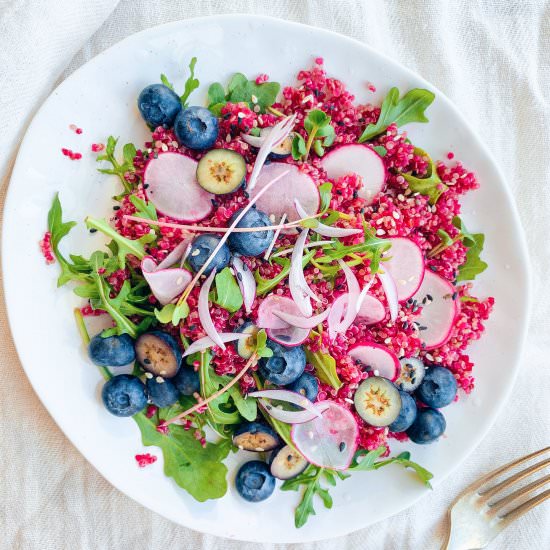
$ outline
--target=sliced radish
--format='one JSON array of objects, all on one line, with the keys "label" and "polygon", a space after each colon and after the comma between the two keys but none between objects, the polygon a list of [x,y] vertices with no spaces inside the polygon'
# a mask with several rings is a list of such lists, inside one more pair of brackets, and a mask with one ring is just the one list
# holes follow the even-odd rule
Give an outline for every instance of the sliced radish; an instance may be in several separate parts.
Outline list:
[{"label": "sliced radish", "polygon": [[377,193],[381,192],[384,188],[387,174],[383,159],[372,149],[366,145],[358,144],[348,144],[335,148],[326,154],[321,160],[321,164],[327,173],[329,178],[335,180],[343,176],[354,173],[361,177],[362,181],[362,186],[358,192],[359,196],[367,201],[367,205],[371,203]]},{"label": "sliced radish", "polygon": [[[185,357],[194,353],[205,350],[216,345],[216,344],[210,337],[206,336],[193,342],[187,349],[183,355]],[[227,343],[248,338],[250,334],[240,333],[219,333],[220,339],[225,343]]]},{"label": "sliced radish", "polygon": [[147,197],[161,213],[181,221],[197,222],[208,216],[213,209],[212,200],[214,196],[201,188],[196,179],[197,161],[179,153],[167,152],[159,154],[157,158],[150,159],[145,169],[144,178]]},{"label": "sliced radish", "polygon": [[156,299],[164,306],[169,303],[182,293],[184,289],[193,277],[188,270],[181,268],[159,269],[154,258],[147,256],[141,261],[141,268],[143,275]]},{"label": "sliced radish", "polygon": [[291,438],[298,451],[311,463],[317,466],[337,470],[346,470],[349,466],[357,448],[358,428],[357,423],[351,412],[342,406],[332,401],[325,401],[316,405],[322,413],[321,417],[305,423],[292,425]]},{"label": "sliced radish", "polygon": [[308,337],[311,329],[307,329],[290,326],[286,328],[271,329],[271,328],[266,329],[267,335],[270,339],[286,347],[293,347],[301,345]]},{"label": "sliced radish", "polygon": [[295,221],[301,218],[296,209],[294,201],[298,199],[305,212],[309,215],[317,214],[320,204],[319,194],[314,180],[307,174],[294,165],[280,162],[273,162],[264,166],[258,177],[256,185],[250,193],[252,198],[261,191],[264,186],[276,177],[288,170],[290,172],[284,176],[265,194],[257,202],[257,207],[269,215],[273,215],[275,219],[280,219],[282,215],[286,213],[289,222]]},{"label": "sliced radish", "polygon": [[364,342],[356,345],[348,351],[348,355],[353,359],[358,361],[370,370],[375,371],[377,375],[388,379],[394,382],[399,377],[400,371],[400,363],[396,354],[385,346],[370,342]]},{"label": "sliced radish", "polygon": [[290,325],[298,328],[311,329],[324,321],[328,316],[330,312],[330,305],[322,312],[316,315],[309,317],[305,317],[301,315],[295,315],[287,312],[279,311],[273,311],[273,314],[281,319]]},{"label": "sliced radish", "polygon": [[257,312],[257,319],[256,323],[259,328],[274,329],[288,328],[290,325],[278,317],[274,315],[274,311],[284,311],[296,315],[300,315],[300,310],[294,301],[287,297],[271,294],[262,301]]},{"label": "sliced radish", "polygon": [[257,286],[253,275],[247,264],[244,263],[241,258],[234,256],[232,260],[232,265],[235,271],[239,287],[242,295],[246,313],[250,313],[251,311],[252,305],[256,296],[256,290]]},{"label": "sliced radish", "polygon": [[387,270],[392,276],[396,284],[398,300],[401,302],[409,299],[416,293],[420,286],[424,277],[425,267],[424,256],[422,251],[418,245],[408,238],[399,237],[387,239],[391,244],[391,248],[386,253],[388,260],[382,264],[383,269]]},{"label": "sliced radish", "polygon": [[386,316],[386,309],[380,300],[374,296],[367,293],[364,296],[359,309],[356,320],[366,325],[375,324],[381,322]]},{"label": "sliced radish", "polygon": [[449,339],[454,322],[459,310],[457,301],[452,298],[455,291],[453,285],[446,280],[427,269],[424,278],[419,289],[412,298],[422,305],[422,310],[415,320],[421,326],[426,328],[419,333],[420,337],[426,345],[426,349],[432,349],[442,345]]}]

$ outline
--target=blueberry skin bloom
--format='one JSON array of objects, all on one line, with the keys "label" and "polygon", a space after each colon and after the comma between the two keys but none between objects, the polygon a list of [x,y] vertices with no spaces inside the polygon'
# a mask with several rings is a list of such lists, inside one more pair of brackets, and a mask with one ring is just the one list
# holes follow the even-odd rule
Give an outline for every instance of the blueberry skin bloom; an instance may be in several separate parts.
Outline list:
[{"label": "blueberry skin bloom", "polygon": [[416,418],[417,414],[417,407],[414,398],[406,392],[399,390],[402,404],[400,412],[394,422],[388,426],[389,431],[394,433],[399,432],[404,432],[412,425]]},{"label": "blueberry skin bloom", "polygon": [[161,408],[170,406],[177,402],[179,396],[179,392],[175,384],[171,380],[159,378],[159,380],[155,377],[153,378],[148,378],[146,382],[146,387],[149,398],[154,405]]},{"label": "blueberry skin bloom", "polygon": [[299,378],[292,383],[285,387],[289,390],[293,391],[305,396],[308,399],[313,402],[317,397],[319,389],[319,384],[316,377],[310,373],[304,372]]},{"label": "blueberry skin bloom", "polygon": [[179,143],[190,149],[197,150],[202,150],[207,149],[213,146],[217,138],[219,130],[218,118],[206,108],[197,106],[192,106],[180,112],[177,116],[174,122],[174,132]]},{"label": "blueberry skin bloom", "polygon": [[109,367],[117,367],[127,365],[135,360],[134,341],[128,334],[123,334],[119,336],[115,335],[103,338],[100,333],[93,337],[90,342],[88,348],[88,353],[90,358],[93,363],[99,366]]},{"label": "blueberry skin bloom", "polygon": [[145,408],[147,404],[146,390],[145,386],[138,377],[131,375],[124,374],[113,377],[104,384],[102,391],[102,399],[105,406],[110,413],[116,416],[123,417],[133,416]]},{"label": "blueberry skin bloom", "polygon": [[271,382],[278,385],[287,385],[292,383],[300,377],[304,371],[306,362],[305,353],[302,346],[290,347],[286,347],[268,339],[267,346],[273,351],[273,355],[268,358],[261,358],[259,364],[259,368],[262,375]]},{"label": "blueberry skin bloom", "polygon": [[[220,237],[212,234],[202,234],[194,239],[190,253],[188,257],[188,261],[193,271],[198,272],[210,256],[220,241]],[[216,254],[203,273],[207,276],[214,268],[219,272],[228,265],[231,258],[231,254],[228,247],[225,243]]]},{"label": "blueberry skin bloom", "polygon": [[421,384],[416,391],[416,395],[422,402],[431,407],[436,408],[444,407],[450,404],[455,398],[457,391],[457,382],[453,374],[447,368],[436,366],[428,369]]},{"label": "blueberry skin bloom", "polygon": [[[243,232],[235,232],[231,233],[228,239],[229,245],[233,251],[246,256],[257,256],[263,253],[271,243],[273,239],[274,230],[265,230],[267,231]],[[266,213],[254,209],[250,209],[239,222],[236,227],[243,228],[265,227],[272,224]],[[236,218],[241,213],[242,209],[235,212],[228,224],[232,224]]]},{"label": "blueberry skin bloom", "polygon": [[241,497],[250,502],[259,502],[265,500],[273,493],[275,486],[275,478],[271,473],[269,467],[265,462],[254,460],[246,463],[242,465],[237,474],[236,481],[236,487]]},{"label": "blueberry skin bloom", "polygon": [[433,442],[439,438],[444,432],[446,428],[446,422],[444,416],[437,409],[425,408],[420,410],[419,409],[415,420],[411,426],[406,432],[408,436],[414,443],[421,444],[428,444]]},{"label": "blueberry skin bloom", "polygon": [[178,114],[182,109],[181,101],[175,92],[163,84],[152,84],[143,89],[138,98],[137,104],[141,115],[147,124],[153,129],[159,126],[172,127],[175,119]]}]

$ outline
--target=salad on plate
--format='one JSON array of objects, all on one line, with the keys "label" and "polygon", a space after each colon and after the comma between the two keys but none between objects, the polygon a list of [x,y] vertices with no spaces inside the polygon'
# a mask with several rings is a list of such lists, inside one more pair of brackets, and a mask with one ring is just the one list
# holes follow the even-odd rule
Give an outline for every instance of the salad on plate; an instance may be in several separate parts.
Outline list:
[{"label": "salad on plate", "polygon": [[[488,266],[481,258],[485,235],[468,231],[460,215],[460,196],[478,187],[477,178],[448,152],[446,161],[435,161],[402,130],[408,123],[424,123],[435,94],[425,89],[390,89],[380,105],[358,104],[342,82],[327,75],[321,58],[297,75],[297,85],[283,87],[263,73],[252,80],[238,72],[226,84],[210,83],[207,106],[191,105],[191,95],[199,86],[193,57],[181,96],[165,75],[138,93],[137,107],[152,136],[142,147],[120,145],[115,137],[90,145],[103,173],[118,179],[121,186],[108,219],[85,218],[90,234],[102,233],[109,241],[89,257],[63,252],[61,242],[76,223],[65,221],[59,196],[54,197],[41,247],[47,261],[59,265],[58,287],[69,283],[85,302],[74,314],[90,358],[106,380],[101,392],[104,408],[117,417],[133,417],[141,432],[142,444],[159,449],[136,457],[141,468],[163,457],[164,472],[199,502],[223,497],[233,476],[237,493],[248,502],[264,502],[276,489],[300,492],[294,522],[300,528],[315,512],[315,505],[333,506],[330,488],[357,472],[398,464],[410,469],[428,486],[433,475],[410,458],[415,446],[436,443],[446,431],[445,408],[474,389],[473,365],[465,351],[470,342],[481,337],[494,299],[472,295],[472,280]],[[247,461],[231,477],[223,460],[232,452],[241,452]],[[108,328],[90,337],[86,318],[103,315]],[[391,441],[409,442],[410,450],[392,457]],[[77,161],[83,156],[63,148],[62,154]]]}]

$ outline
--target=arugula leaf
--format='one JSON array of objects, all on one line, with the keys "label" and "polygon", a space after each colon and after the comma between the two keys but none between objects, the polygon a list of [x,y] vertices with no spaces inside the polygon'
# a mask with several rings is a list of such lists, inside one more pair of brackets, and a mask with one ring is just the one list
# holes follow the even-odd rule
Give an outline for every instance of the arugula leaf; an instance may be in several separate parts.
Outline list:
[{"label": "arugula leaf", "polygon": [[172,302],[163,306],[161,310],[155,308],[154,311],[155,316],[158,321],[163,324],[167,324],[171,322],[174,310],[176,306]]},{"label": "arugula leaf", "polygon": [[474,280],[476,276],[486,270],[488,266],[486,262],[480,259],[480,255],[483,249],[485,237],[484,234],[478,233],[480,234],[470,234],[469,239],[475,244],[470,244],[467,251],[465,263],[459,266],[459,272],[457,277],[457,281],[461,281]]},{"label": "arugula leaf", "polygon": [[439,198],[449,187],[443,183],[438,174],[433,161],[429,155],[422,149],[418,147],[414,147],[414,154],[422,156],[428,157],[428,168],[426,176],[419,178],[409,173],[403,173],[401,174],[409,184],[409,188],[413,191],[430,197],[430,204],[435,204]]},{"label": "arugula leaf", "polygon": [[[260,297],[264,295],[275,287],[288,276],[290,269],[290,259],[286,258],[279,258],[279,257],[272,260],[282,266],[282,270],[277,275],[270,279],[266,279],[261,276],[258,268],[255,272],[254,275],[257,285],[257,293]],[[303,256],[302,266],[304,267],[309,263],[315,254],[315,251],[310,251]]]},{"label": "arugula leaf", "polygon": [[[351,465],[347,470],[360,471],[368,471],[373,469],[376,461],[379,457],[383,455],[388,449],[384,446],[379,446],[378,448],[371,451],[368,451],[364,449],[361,449],[356,452]],[[363,460],[358,460],[360,458]]]},{"label": "arugula leaf", "polygon": [[174,88],[173,84],[169,81],[165,74],[161,74],[160,77],[161,83],[173,91],[175,91]]},{"label": "arugula leaf", "polygon": [[342,385],[342,383],[338,376],[336,368],[336,361],[330,354],[319,351],[313,352],[306,348],[306,359],[314,368],[317,376],[322,382],[331,386],[336,389],[339,389]]},{"label": "arugula leaf", "polygon": [[193,57],[189,64],[190,75],[186,81],[184,87],[184,93],[180,96],[180,100],[184,109],[188,106],[187,100],[192,92],[199,87],[200,83],[198,79],[195,78],[194,73],[195,66],[197,61],[197,57]]},{"label": "arugula leaf", "polygon": [[227,267],[215,275],[215,289],[213,301],[218,305],[231,313],[238,311],[243,306],[243,298],[238,284],[229,267]]},{"label": "arugula leaf", "polygon": [[155,221],[159,220],[158,219],[156,208],[152,202],[147,202],[135,195],[130,195],[129,199],[136,209],[135,215],[143,218]]},{"label": "arugula leaf", "polygon": [[255,337],[255,346],[254,353],[259,357],[268,358],[273,356],[273,352],[267,345],[267,335],[265,329],[260,329],[257,333]]},{"label": "arugula leaf", "polygon": [[105,174],[117,175],[123,185],[125,192],[124,194],[129,194],[135,187],[125,179],[125,174],[128,172],[134,172],[135,168],[133,162],[136,153],[136,149],[134,145],[130,143],[123,145],[123,161],[119,162],[115,156],[115,151],[119,138],[115,138],[112,136],[108,136],[105,151],[104,153],[96,157],[96,162],[105,161],[110,163],[113,168],[99,168],[98,171]]},{"label": "arugula leaf", "polygon": [[257,402],[255,399],[248,397],[243,397],[237,385],[230,387],[229,392],[237,409],[242,417],[249,421],[254,421],[257,416]]},{"label": "arugula leaf", "polygon": [[184,301],[181,303],[176,305],[172,313],[172,325],[177,326],[181,320],[186,319],[190,312],[190,309],[186,301]]},{"label": "arugula leaf", "polygon": [[384,132],[390,124],[395,123],[399,126],[402,126],[412,122],[429,122],[425,115],[425,111],[433,101],[435,96],[432,92],[424,89],[413,89],[408,92],[400,99],[400,94],[398,88],[392,87],[383,101],[379,118],[375,124],[369,124],[363,132],[358,141],[360,143],[367,141]]},{"label": "arugula leaf", "polygon": [[331,201],[333,184],[330,182],[325,182],[318,187],[318,191],[320,196],[320,212],[324,213],[328,210]]},{"label": "arugula leaf", "polygon": [[455,216],[452,221],[453,225],[458,229],[462,239],[466,247],[476,246],[477,242],[476,241],[476,235],[470,232],[465,225],[463,221],[459,216]]}]

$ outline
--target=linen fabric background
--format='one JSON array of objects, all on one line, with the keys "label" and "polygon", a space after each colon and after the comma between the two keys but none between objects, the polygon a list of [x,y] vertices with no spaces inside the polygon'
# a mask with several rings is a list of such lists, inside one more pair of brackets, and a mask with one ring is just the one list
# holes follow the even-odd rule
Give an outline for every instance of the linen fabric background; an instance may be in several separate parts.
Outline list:
[{"label": "linen fabric background", "polygon": [[[445,510],[456,494],[474,479],[500,464],[550,443],[550,315],[550,243],[550,2],[542,0],[411,0],[407,1],[343,0],[174,1],[134,0],[0,0],[0,173],[3,179],[0,194],[3,203],[15,154],[30,119],[55,85],[97,54],[130,34],[155,25],[190,17],[231,12],[263,14],[331,29],[364,42],[416,71],[446,93],[457,104],[500,163],[516,199],[529,244],[535,297],[522,367],[513,394],[490,433],[464,464],[431,495],[401,514],[344,538],[307,545],[259,545],[223,540],[184,529],[141,507],[112,487],[69,443],[34,394],[25,376],[12,343],[2,297],[0,307],[0,548],[19,550],[75,549],[246,550],[303,548],[308,550],[439,549],[444,532]],[[550,548],[550,502],[530,513],[491,544],[493,549],[513,550]]]}]

